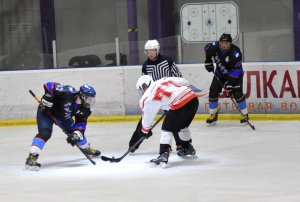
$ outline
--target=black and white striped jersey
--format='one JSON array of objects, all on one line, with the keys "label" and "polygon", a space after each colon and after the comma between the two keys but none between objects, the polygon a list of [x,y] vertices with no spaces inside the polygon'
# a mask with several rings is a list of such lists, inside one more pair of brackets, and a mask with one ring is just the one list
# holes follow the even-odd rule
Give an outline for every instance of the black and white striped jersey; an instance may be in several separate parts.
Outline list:
[{"label": "black and white striped jersey", "polygon": [[182,77],[182,75],[178,68],[174,62],[170,57],[162,55],[159,54],[156,60],[154,61],[149,60],[151,59],[147,59],[144,63],[142,69],[142,74],[145,75],[150,75],[154,81],[156,81],[164,77]]}]

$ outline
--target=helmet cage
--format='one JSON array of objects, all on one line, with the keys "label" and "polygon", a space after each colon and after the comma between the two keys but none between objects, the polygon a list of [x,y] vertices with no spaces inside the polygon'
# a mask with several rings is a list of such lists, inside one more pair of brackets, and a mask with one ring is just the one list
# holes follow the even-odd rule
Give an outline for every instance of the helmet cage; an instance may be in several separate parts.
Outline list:
[{"label": "helmet cage", "polygon": [[220,38],[219,40],[220,44],[219,42],[219,46],[221,50],[221,51],[226,52],[229,50],[232,42],[232,38],[230,34],[223,33]]},{"label": "helmet cage", "polygon": [[139,87],[138,92],[141,96],[142,96],[151,84],[151,83],[150,81],[149,85],[145,84],[145,83],[141,85],[143,86]]},{"label": "helmet cage", "polygon": [[87,84],[80,86],[80,91],[79,93],[82,103],[85,108],[91,108],[94,104],[96,99],[95,96],[96,96],[96,92],[93,88],[93,87]]},{"label": "helmet cage", "polygon": [[80,97],[82,101],[84,107],[87,108],[91,108],[95,103],[96,98],[91,96],[89,96],[85,94],[81,94]]},{"label": "helmet cage", "polygon": [[150,85],[151,85],[152,81],[153,81],[151,76],[147,75],[142,75],[138,80],[136,85],[136,89],[137,89],[140,95],[143,95]]}]

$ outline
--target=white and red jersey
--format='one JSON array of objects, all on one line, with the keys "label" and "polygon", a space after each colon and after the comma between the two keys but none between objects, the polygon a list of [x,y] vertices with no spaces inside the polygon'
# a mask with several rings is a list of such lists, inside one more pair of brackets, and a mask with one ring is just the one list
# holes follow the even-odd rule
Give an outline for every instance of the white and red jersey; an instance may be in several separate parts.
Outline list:
[{"label": "white and red jersey", "polygon": [[174,110],[178,109],[182,107],[192,99],[197,97],[190,87],[190,85],[188,81],[182,78],[178,77],[166,77],[152,83],[143,95],[140,101],[140,106],[142,109],[142,132],[148,133],[154,121],[155,117],[160,109],[165,110]]}]

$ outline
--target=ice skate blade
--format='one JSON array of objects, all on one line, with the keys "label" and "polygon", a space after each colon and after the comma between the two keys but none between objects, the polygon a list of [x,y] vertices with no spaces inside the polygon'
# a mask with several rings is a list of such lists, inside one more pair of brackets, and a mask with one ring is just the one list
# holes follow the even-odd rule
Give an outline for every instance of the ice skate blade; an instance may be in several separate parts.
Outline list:
[{"label": "ice skate blade", "polygon": [[216,122],[211,122],[213,123],[206,123],[207,127],[211,127],[216,125]]},{"label": "ice skate blade", "polygon": [[22,170],[35,171],[39,171],[40,167],[39,166],[35,166],[25,165],[24,169]]},{"label": "ice skate blade", "polygon": [[242,125],[240,126],[245,126],[249,123],[245,122],[240,124]]},{"label": "ice skate blade", "polygon": [[102,157],[101,156],[101,155],[97,156],[88,156],[92,159],[96,159],[96,160]]},{"label": "ice skate blade", "polygon": [[177,155],[180,157],[184,159],[197,159],[198,157],[196,154],[195,155],[191,155],[181,156]]},{"label": "ice skate blade", "polygon": [[187,159],[198,159],[198,157],[195,153],[195,155],[188,155],[184,157]]},{"label": "ice skate blade", "polygon": [[150,167],[153,168],[166,168],[167,167],[167,163],[161,162],[162,163],[158,163],[150,162]]}]

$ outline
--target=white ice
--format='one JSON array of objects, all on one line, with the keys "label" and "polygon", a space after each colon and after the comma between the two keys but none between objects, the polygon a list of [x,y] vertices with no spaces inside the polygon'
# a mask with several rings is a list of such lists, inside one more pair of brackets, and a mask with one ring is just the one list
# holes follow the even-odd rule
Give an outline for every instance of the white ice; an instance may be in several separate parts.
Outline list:
[{"label": "white ice", "polygon": [[[190,127],[194,146],[197,151],[198,159],[180,159],[174,150],[169,159],[168,168],[150,168],[149,160],[158,156],[160,124],[154,130],[154,135],[143,143],[134,155],[128,155],[120,163],[111,163],[105,162],[100,159],[93,159],[97,162],[96,166],[92,165],[80,152],[77,147],[72,147],[66,143],[64,134],[56,127],[52,136],[46,145],[38,161],[43,165],[38,172],[23,170],[26,157],[27,157],[32,139],[36,133],[36,126],[4,127],[0,128],[0,201],[19,202],[35,201],[48,202],[94,202],[108,201],[119,202],[156,202],[160,201],[183,202],[300,202],[300,122],[253,122],[256,128],[255,132],[248,126],[241,127],[238,122],[220,122],[214,127],[207,127],[203,122],[195,121]],[[87,130],[87,135],[93,147],[100,149],[103,155],[119,157],[128,150],[128,142],[137,123],[109,123],[107,124],[89,124]],[[175,151],[175,145],[173,141],[173,148]]]}]

